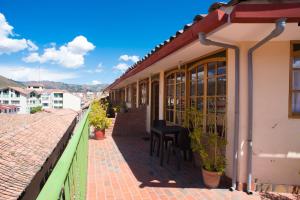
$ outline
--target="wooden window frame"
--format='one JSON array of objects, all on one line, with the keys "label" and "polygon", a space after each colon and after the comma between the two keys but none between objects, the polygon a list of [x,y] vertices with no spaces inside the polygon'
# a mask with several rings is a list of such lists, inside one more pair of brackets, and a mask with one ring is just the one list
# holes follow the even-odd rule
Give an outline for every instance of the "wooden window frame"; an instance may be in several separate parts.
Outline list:
[{"label": "wooden window frame", "polygon": [[[139,81],[139,105],[141,106],[150,104],[149,103],[149,78],[146,78],[146,79]],[[146,87],[146,94],[144,95],[147,95],[143,97],[142,94],[143,96],[142,91],[143,87]],[[142,98],[145,98],[146,99],[144,103],[142,103]]]},{"label": "wooden window frame", "polygon": [[290,44],[290,58],[289,75],[289,103],[288,107],[289,111],[289,118],[300,119],[300,113],[294,113],[292,110],[292,97],[293,93],[300,93],[300,90],[294,90],[293,87],[293,72],[296,71],[300,71],[300,68],[293,68],[293,64],[295,56],[300,58],[300,51],[294,52],[293,48],[294,44],[299,44],[300,46],[300,40],[296,40],[298,41],[291,41]]},{"label": "wooden window frame", "polygon": [[[185,117],[186,105],[186,92],[187,76],[185,68],[179,69],[178,68],[167,72],[166,74],[165,72],[164,82],[165,80],[165,87],[164,102],[165,100],[164,107],[164,118],[167,122],[171,124],[182,125],[184,125],[180,123],[177,123],[176,120],[177,112],[183,112],[182,116],[184,121]],[[174,83],[170,85],[172,86],[173,86],[174,105],[174,108],[172,109],[167,109],[168,103],[167,105],[168,91],[168,85],[169,85],[167,81],[169,76],[173,74],[174,76]],[[177,97],[176,93],[177,91],[176,89],[177,85],[180,85],[179,88],[181,94],[182,86],[183,84],[184,90],[184,94],[178,98],[181,98],[179,99],[184,99],[184,108],[179,111],[177,109],[177,102],[176,104],[178,97]],[[178,73],[184,73],[184,81],[179,83],[176,82],[177,74]],[[173,122],[169,121],[167,121],[167,111],[173,111]]]},{"label": "wooden window frame", "polygon": [[[189,93],[187,102],[188,106],[189,109],[191,105],[191,99],[195,99],[195,108],[198,109],[198,98],[202,98],[202,112],[206,117],[207,115],[208,117],[208,112],[207,99],[209,98],[213,98],[217,106],[217,98],[224,98],[225,96],[225,105],[224,120],[225,126],[224,133],[222,133],[222,136],[225,137],[227,131],[226,128],[226,122],[228,106],[228,54],[226,50],[225,57],[219,57],[204,59],[200,61],[194,63],[188,66],[188,74],[187,76],[190,82],[188,86],[187,85],[187,89]],[[226,69],[225,74],[220,75],[216,74],[213,76],[216,81],[215,84],[216,84],[215,89],[215,95],[208,95],[208,78],[209,80],[208,73],[208,64],[214,62],[225,62],[226,64]],[[225,95],[218,95],[217,92],[217,81],[219,77],[226,77],[226,91]],[[203,66],[203,73],[204,71],[203,80],[203,95],[199,96],[198,95],[198,81],[199,83],[198,74],[198,69],[202,64]],[[191,96],[190,85],[192,79],[191,78],[191,73],[194,69],[195,71],[196,77],[195,82],[196,84],[194,89],[195,93],[194,96]],[[215,110],[214,115],[215,120],[217,120],[217,110],[216,112]],[[207,116],[204,121],[204,127],[206,127],[207,120]],[[217,70],[217,67],[214,69]]]}]

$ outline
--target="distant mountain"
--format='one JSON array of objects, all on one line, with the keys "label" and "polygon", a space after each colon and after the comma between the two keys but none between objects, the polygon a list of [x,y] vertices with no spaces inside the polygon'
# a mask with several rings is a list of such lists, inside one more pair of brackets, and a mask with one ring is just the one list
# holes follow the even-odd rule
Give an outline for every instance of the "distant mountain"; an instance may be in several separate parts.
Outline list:
[{"label": "distant mountain", "polygon": [[47,81],[29,81],[27,82],[23,82],[24,85],[33,84],[39,84],[39,83],[43,84],[46,89],[59,89],[66,90],[70,92],[89,92],[87,91],[94,92],[98,92],[102,90],[109,85],[107,84],[88,85],[69,84],[61,82]]},{"label": "distant mountain", "polygon": [[9,79],[5,77],[0,75],[0,88],[7,87],[7,86],[18,87],[25,87],[25,85],[23,83],[15,81],[11,79]]}]

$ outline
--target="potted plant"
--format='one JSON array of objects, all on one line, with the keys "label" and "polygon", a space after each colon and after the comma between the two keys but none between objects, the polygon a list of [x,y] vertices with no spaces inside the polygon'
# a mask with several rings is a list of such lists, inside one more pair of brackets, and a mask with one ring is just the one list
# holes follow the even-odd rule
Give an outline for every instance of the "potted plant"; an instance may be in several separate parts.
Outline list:
[{"label": "potted plant", "polygon": [[111,122],[109,118],[106,117],[106,110],[105,110],[103,105],[102,105],[98,102],[93,102],[92,104],[91,111],[89,115],[90,124],[94,127],[94,131],[95,139],[97,140],[104,139],[105,137],[105,129],[108,128]]},{"label": "potted plant", "polygon": [[225,125],[224,116],[217,116],[214,114],[205,116],[200,112],[196,110],[191,110],[188,115],[190,131],[191,143],[191,147],[193,152],[197,153],[200,157],[202,168],[202,172],[204,183],[207,187],[212,188],[217,188],[219,185],[221,177],[225,169],[226,165],[226,159],[224,153],[225,148],[227,143],[225,137]]}]

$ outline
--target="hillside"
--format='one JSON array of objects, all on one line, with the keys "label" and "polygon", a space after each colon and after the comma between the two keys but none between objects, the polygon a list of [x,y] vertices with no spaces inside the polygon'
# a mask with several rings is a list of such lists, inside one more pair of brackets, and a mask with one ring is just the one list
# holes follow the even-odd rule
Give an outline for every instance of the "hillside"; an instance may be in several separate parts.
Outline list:
[{"label": "hillside", "polygon": [[20,87],[25,87],[25,85],[19,82],[15,81],[11,79],[9,79],[5,77],[0,75],[0,88],[7,87],[7,86]]},{"label": "hillside", "polygon": [[39,81],[41,82],[34,81],[30,81],[28,82],[24,82],[22,83],[26,85],[30,84],[34,84],[39,83],[43,84],[46,89],[58,89],[67,90],[70,92],[85,92],[89,91],[94,92],[98,92],[108,86],[107,84],[88,85],[69,84],[61,82],[47,81]]}]

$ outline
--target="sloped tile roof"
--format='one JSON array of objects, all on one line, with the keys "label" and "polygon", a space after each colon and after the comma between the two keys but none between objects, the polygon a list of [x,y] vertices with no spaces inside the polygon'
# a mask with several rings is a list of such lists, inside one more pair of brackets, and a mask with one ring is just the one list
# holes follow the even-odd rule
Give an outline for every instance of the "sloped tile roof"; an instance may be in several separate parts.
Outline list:
[{"label": "sloped tile roof", "polygon": [[29,114],[23,115],[0,115],[0,195],[0,199],[17,199],[30,183],[34,176],[41,168],[70,126],[77,115],[77,113],[71,110],[51,110],[46,112],[42,112],[30,115]]}]

